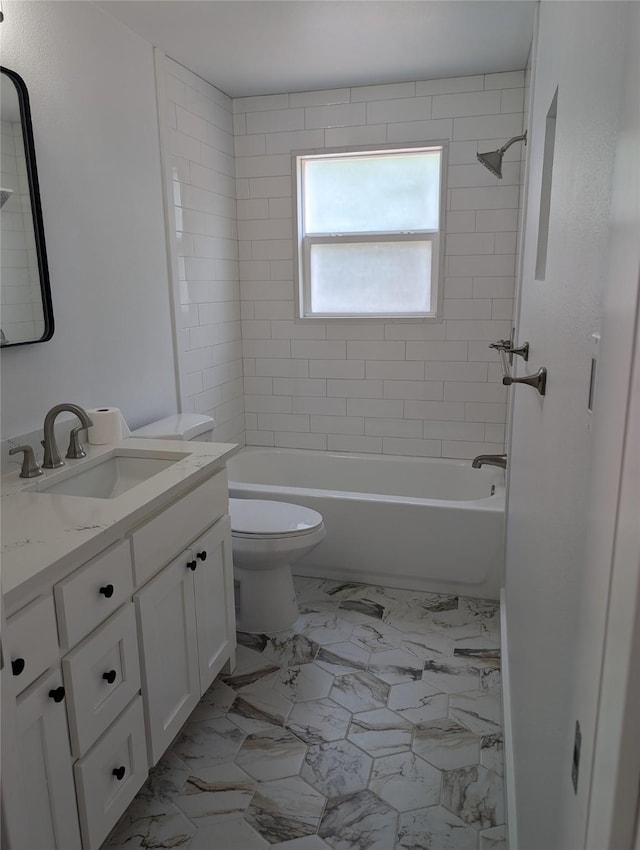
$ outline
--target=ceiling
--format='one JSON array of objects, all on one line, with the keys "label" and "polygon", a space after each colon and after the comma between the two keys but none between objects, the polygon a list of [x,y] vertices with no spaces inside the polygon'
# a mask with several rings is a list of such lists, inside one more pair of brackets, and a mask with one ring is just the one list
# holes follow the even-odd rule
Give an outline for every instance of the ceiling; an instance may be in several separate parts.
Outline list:
[{"label": "ceiling", "polygon": [[98,6],[182,64],[233,97],[367,85],[515,70],[525,67],[533,34],[536,1],[527,0],[340,0],[101,0]]}]

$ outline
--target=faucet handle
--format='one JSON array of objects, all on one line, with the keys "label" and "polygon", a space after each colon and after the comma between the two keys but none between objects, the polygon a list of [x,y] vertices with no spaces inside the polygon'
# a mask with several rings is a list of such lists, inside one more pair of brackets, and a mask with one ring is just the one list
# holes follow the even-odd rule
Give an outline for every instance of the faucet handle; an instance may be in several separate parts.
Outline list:
[{"label": "faucet handle", "polygon": [[23,451],[23,462],[19,478],[31,478],[43,475],[42,470],[36,461],[32,447],[29,445],[23,445],[9,449],[9,454],[13,455]]},{"label": "faucet handle", "polygon": [[85,427],[81,425],[74,428],[70,431],[70,439],[68,448],[65,457],[68,459],[77,459],[86,457],[86,453],[79,441],[79,434]]}]

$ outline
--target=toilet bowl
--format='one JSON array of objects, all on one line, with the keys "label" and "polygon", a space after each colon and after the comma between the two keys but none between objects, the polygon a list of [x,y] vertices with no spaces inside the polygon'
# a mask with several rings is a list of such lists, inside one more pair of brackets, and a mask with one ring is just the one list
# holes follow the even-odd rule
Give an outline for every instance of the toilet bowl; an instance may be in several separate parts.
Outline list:
[{"label": "toilet bowl", "polygon": [[[250,633],[267,633],[281,631],[291,627],[298,617],[298,610],[290,565],[309,552],[324,538],[326,534],[321,514],[308,508],[285,502],[233,498],[228,501],[232,533],[232,548],[237,630]],[[195,414],[179,414],[155,422],[131,432],[131,436],[152,439],[165,439],[210,441],[215,422],[211,417]]]},{"label": "toilet bowl", "polygon": [[291,564],[312,550],[326,535],[322,516],[314,510],[286,502],[231,498],[229,502],[231,519],[237,625],[238,630],[251,633],[277,632],[291,627],[299,616],[291,569]]}]

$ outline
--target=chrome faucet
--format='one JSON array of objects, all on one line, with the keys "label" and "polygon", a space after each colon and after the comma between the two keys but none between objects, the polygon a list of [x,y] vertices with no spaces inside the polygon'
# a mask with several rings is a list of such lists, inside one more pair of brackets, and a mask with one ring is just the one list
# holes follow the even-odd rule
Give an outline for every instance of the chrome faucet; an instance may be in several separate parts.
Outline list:
[{"label": "chrome faucet", "polygon": [[66,458],[79,458],[87,456],[78,440],[78,432],[83,428],[87,428],[93,425],[93,422],[85,410],[78,405],[71,403],[63,403],[52,407],[46,415],[44,422],[44,439],[42,443],[44,450],[44,459],[41,468],[52,469],[64,466],[64,461],[60,456],[55,437],[54,422],[60,412],[69,412],[75,414],[81,422],[81,426],[71,430],[70,443],[66,454]]},{"label": "chrome faucet", "polygon": [[506,469],[507,463],[507,454],[497,455],[490,455],[480,455],[473,459],[472,464],[472,468],[480,468],[484,465],[490,465]]}]

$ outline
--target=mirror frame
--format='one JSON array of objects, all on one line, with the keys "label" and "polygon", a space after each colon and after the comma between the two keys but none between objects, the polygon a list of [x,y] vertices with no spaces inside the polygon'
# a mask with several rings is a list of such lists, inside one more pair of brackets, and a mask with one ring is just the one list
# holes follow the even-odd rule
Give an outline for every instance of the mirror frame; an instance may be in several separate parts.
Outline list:
[{"label": "mirror frame", "polygon": [[54,331],[54,320],[41,204],[29,99],[26,84],[20,75],[0,64],[0,72],[8,77],[15,86],[19,103],[24,146],[35,242],[39,273],[44,323],[44,333],[39,339],[3,343],[2,348],[45,342],[52,338]]}]

